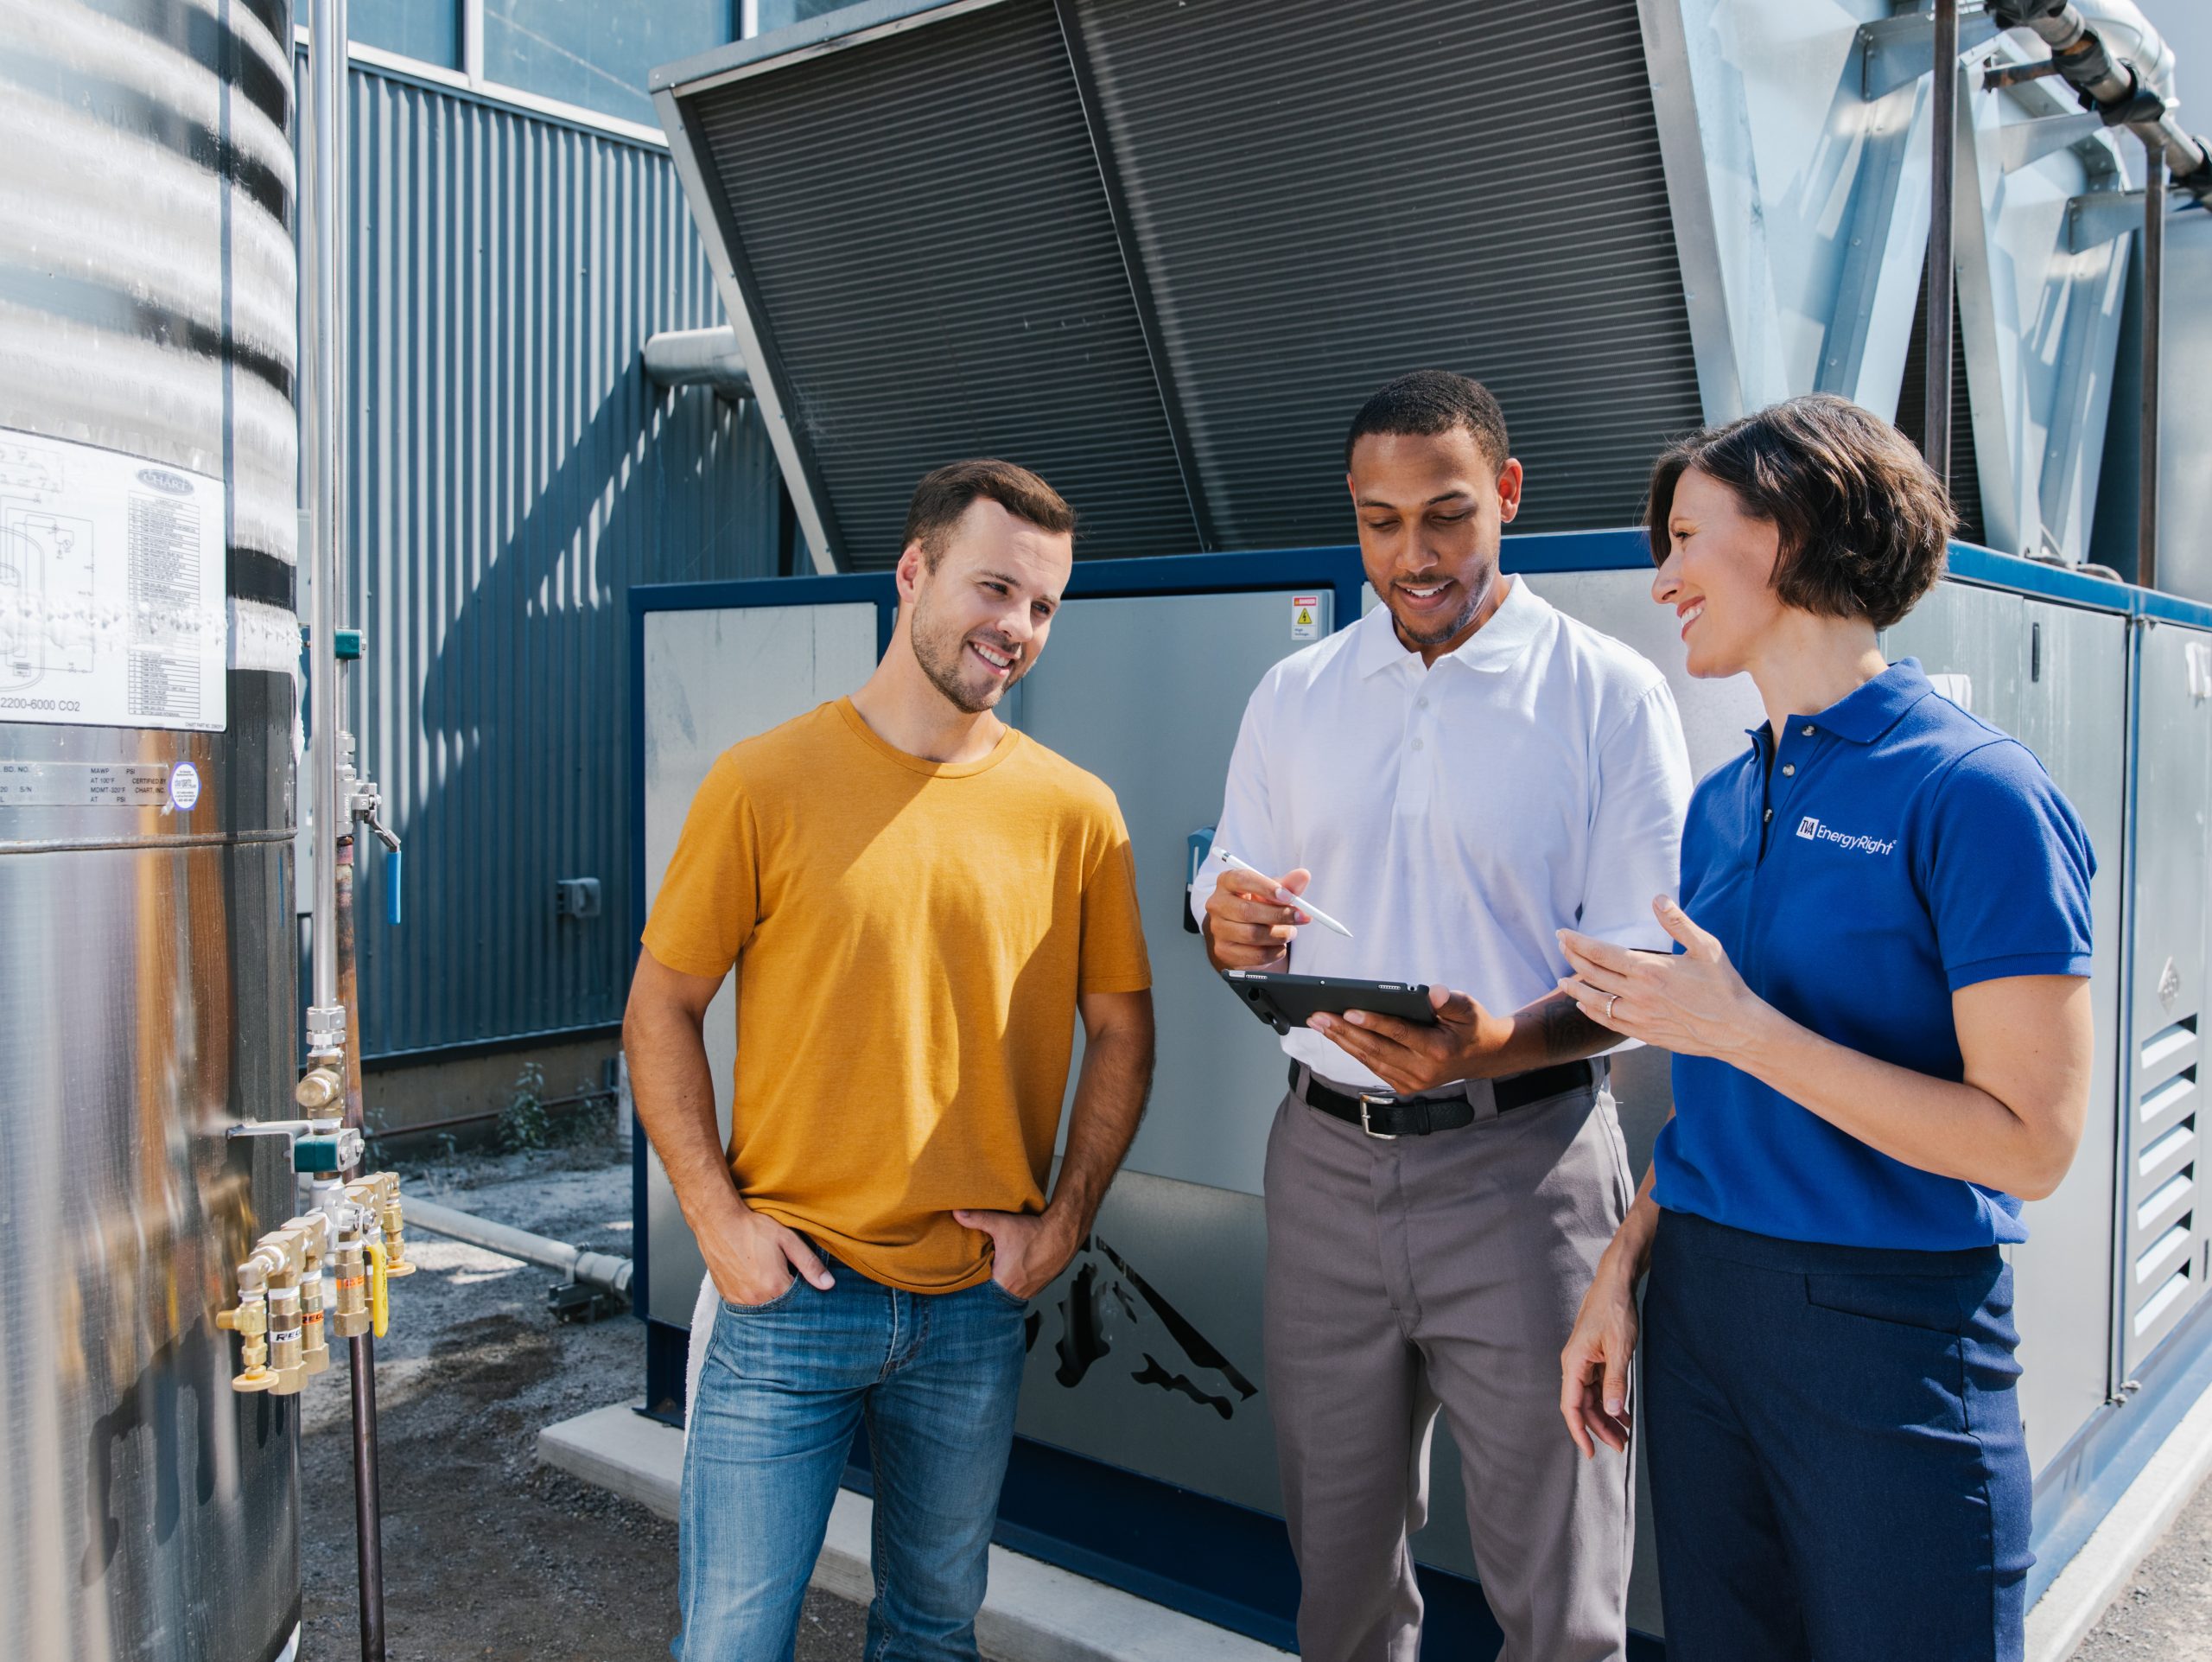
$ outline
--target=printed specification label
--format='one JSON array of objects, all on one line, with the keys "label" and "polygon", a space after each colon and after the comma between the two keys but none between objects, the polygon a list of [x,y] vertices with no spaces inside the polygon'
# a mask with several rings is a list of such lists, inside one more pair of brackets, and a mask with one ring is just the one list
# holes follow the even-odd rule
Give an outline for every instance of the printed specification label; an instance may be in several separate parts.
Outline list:
[{"label": "printed specification label", "polygon": [[225,726],[227,618],[224,593],[224,487],[218,480],[99,449],[0,429],[0,722],[217,730]]},{"label": "printed specification label", "polygon": [[171,769],[166,763],[99,763],[0,761],[0,807],[86,807],[106,806],[166,809],[171,800]]}]

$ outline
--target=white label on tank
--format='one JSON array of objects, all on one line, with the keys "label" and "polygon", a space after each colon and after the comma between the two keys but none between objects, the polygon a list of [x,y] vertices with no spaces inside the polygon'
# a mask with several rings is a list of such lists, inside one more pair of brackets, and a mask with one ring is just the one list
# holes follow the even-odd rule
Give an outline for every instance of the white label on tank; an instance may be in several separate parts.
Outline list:
[{"label": "white label on tank", "polygon": [[225,494],[219,480],[93,447],[0,429],[0,722],[217,730],[226,725]]},{"label": "white label on tank", "polygon": [[168,800],[179,812],[189,812],[195,805],[201,790],[201,781],[196,767],[190,761],[179,761],[170,772],[168,785]]},{"label": "white label on tank", "polygon": [[88,807],[108,806],[164,809],[170,800],[169,767],[162,763],[38,762],[0,760],[0,807]]},{"label": "white label on tank", "polygon": [[1320,598],[1318,595],[1300,595],[1293,596],[1293,614],[1291,635],[1294,640],[1314,640],[1319,637],[1319,621]]}]

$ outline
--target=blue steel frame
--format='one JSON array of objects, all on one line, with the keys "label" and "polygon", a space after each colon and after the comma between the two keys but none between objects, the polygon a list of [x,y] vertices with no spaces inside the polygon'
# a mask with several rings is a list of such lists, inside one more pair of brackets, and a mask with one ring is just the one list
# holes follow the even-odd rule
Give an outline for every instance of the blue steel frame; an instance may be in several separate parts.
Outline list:
[{"label": "blue steel frame", "polygon": [[[1272,1644],[1294,1646],[1297,1578],[1282,1524],[1274,1517],[1024,1437],[1016,1437],[995,1538],[1012,1548]],[[2046,1472],[2056,1493],[2039,1494],[2030,1601],[2041,1595],[2212,1379],[2212,1297],[2160,1345],[2149,1378],[2085,1429]],[[1066,598],[1136,597],[1314,586],[1332,592],[1337,629],[1358,621],[1364,576],[1356,546],[1078,562]],[[645,922],[644,750],[645,617],[654,612],[868,602],[878,607],[878,651],[888,648],[897,603],[889,572],[633,587],[630,601],[633,944]],[[1948,576],[2089,609],[2212,630],[2212,607],[1967,544],[1952,545]],[[1638,527],[1506,538],[1501,551],[1503,570],[1530,572],[1649,569],[1646,534]],[[1502,1639],[1475,1582],[1422,1569],[1428,1609],[1424,1649],[1436,1655],[1491,1656]],[[680,1425],[688,1334],[682,1329],[647,1318],[647,1404],[640,1412]],[[2130,641],[2127,847],[2123,855],[2122,1021],[2132,997],[2135,814],[2137,665]],[[645,1309],[650,1272],[644,1138],[633,1147],[634,1309]],[[848,1468],[847,1485],[868,1493],[873,1482],[863,1436]],[[1632,1634],[1629,1655],[1637,1662],[1663,1656],[1659,1641]]]}]

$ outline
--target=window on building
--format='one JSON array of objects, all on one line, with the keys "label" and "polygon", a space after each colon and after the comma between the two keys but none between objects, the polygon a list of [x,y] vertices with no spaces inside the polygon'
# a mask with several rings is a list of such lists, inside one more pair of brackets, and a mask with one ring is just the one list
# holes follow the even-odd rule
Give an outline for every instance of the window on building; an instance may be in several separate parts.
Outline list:
[{"label": "window on building", "polygon": [[461,0],[349,0],[346,25],[353,41],[449,68],[459,67]]},{"label": "window on building", "polygon": [[734,0],[483,0],[485,79],[646,124],[658,124],[645,85],[652,68],[728,41],[738,33]]},{"label": "window on building", "polygon": [[845,8],[858,0],[753,0],[757,18],[753,33],[765,33]]}]

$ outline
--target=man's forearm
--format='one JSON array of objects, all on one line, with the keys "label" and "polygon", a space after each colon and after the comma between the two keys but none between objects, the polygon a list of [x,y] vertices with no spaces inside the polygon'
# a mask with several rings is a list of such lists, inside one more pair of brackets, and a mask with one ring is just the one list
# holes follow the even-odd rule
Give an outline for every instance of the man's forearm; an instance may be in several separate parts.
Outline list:
[{"label": "man's forearm", "polygon": [[1136,1132],[1147,1099],[1154,1063],[1153,1034],[1148,1022],[1141,1027],[1103,1032],[1089,1038],[1070,1121],[1065,1150],[1047,1213],[1062,1217],[1076,1239],[1087,1235],[1105,1194]]},{"label": "man's forearm", "polygon": [[1485,1076],[1501,1078],[1560,1063],[1597,1055],[1621,1043],[1620,1036],[1591,1022],[1566,994],[1554,991],[1504,1018],[1511,1023],[1511,1031],[1497,1050]]},{"label": "man's forearm", "polygon": [[661,1160],[683,1216],[696,1235],[703,1237],[726,1227],[747,1209],[737,1191],[721,1140],[715,1112],[711,1068],[700,1030],[681,1014],[632,1012],[625,1024],[624,1040],[637,1118]]}]

